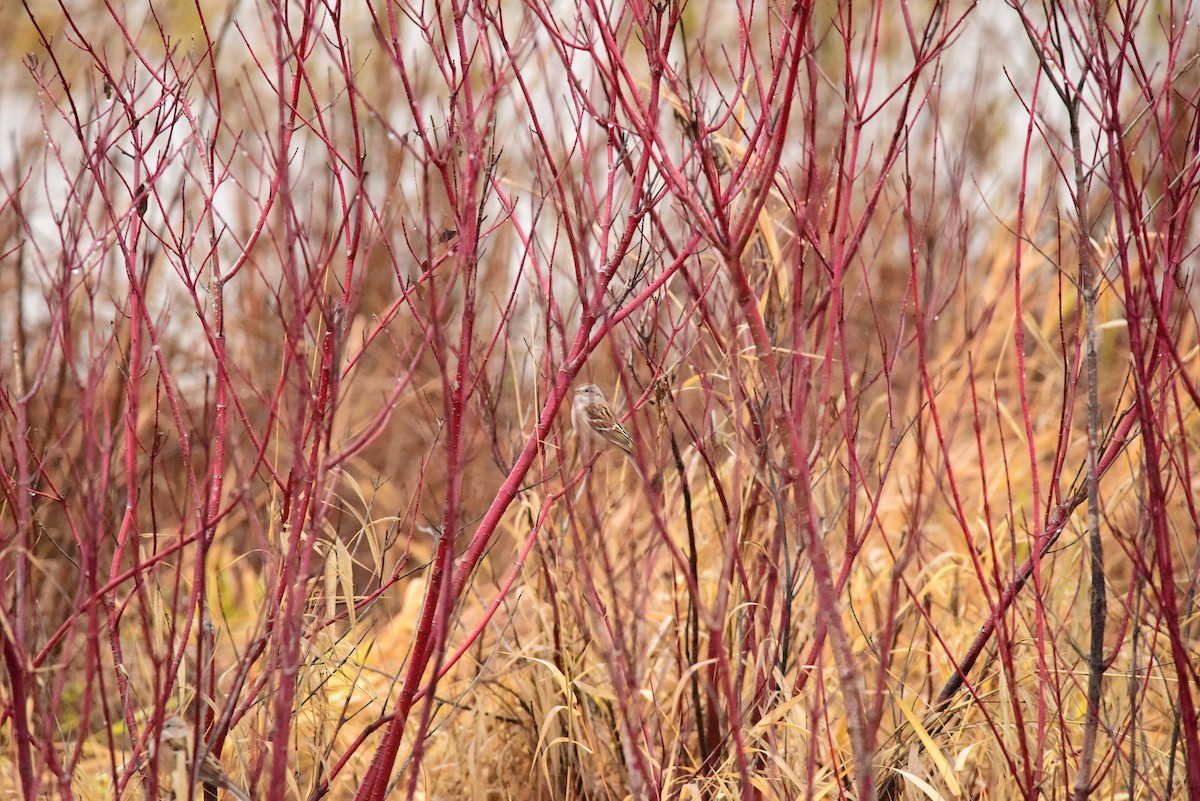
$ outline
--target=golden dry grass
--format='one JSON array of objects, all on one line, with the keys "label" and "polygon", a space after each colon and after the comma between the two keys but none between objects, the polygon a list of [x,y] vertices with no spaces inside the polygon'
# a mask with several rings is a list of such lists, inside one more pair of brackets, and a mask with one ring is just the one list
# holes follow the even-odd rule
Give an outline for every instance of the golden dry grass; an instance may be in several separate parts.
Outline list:
[{"label": "golden dry grass", "polygon": [[[406,793],[417,735],[426,734],[412,793],[426,799],[672,799],[853,797],[853,752],[837,662],[822,629],[805,526],[813,520],[837,578],[851,556],[837,602],[869,709],[880,710],[871,773],[898,798],[1015,798],[1024,787],[1060,799],[1074,782],[1087,699],[1088,579],[1085,507],[1077,509],[946,710],[935,701],[1054,509],[1081,489],[1087,456],[1078,261],[1062,177],[1040,161],[1005,163],[1023,129],[1007,117],[1018,102],[980,80],[960,95],[938,96],[909,132],[907,159],[886,174],[867,156],[845,202],[864,236],[831,301],[828,265],[844,231],[831,217],[840,167],[824,152],[784,158],[740,263],[752,277],[753,305],[777,340],[789,398],[772,398],[736,292],[717,248],[698,246],[688,264],[704,303],[680,275],[595,351],[580,376],[602,385],[622,410],[654,380],[647,353],[669,365],[670,404],[633,411],[644,483],[617,453],[604,454],[582,481],[565,408],[452,615],[448,653],[482,624],[482,635],[406,721],[393,797]],[[4,252],[20,254],[20,269],[0,277],[1,333],[18,344],[0,365],[25,383],[49,354],[23,432],[16,426],[16,386],[6,390],[4,458],[15,464],[22,436],[35,452],[39,482],[23,536],[6,541],[6,573],[27,559],[30,654],[37,654],[66,619],[74,621],[37,666],[34,699],[53,708],[36,733],[64,756],[80,752],[69,783],[79,798],[107,798],[132,745],[123,717],[145,724],[152,708],[239,710],[221,753],[228,775],[266,797],[275,697],[289,680],[297,688],[284,797],[310,799],[338,766],[328,799],[352,798],[383,732],[338,764],[366,727],[393,709],[420,626],[449,485],[444,375],[457,361],[429,345],[435,323],[456,332],[468,295],[455,274],[407,292],[429,261],[456,253],[455,208],[413,163],[409,110],[391,96],[397,78],[385,59],[364,57],[357,75],[372,173],[353,304],[346,308],[298,299],[338,297],[340,224],[327,154],[308,129],[297,133],[293,205],[270,216],[227,300],[227,374],[236,397],[218,504],[224,511],[202,569],[206,617],[195,613],[196,545],[177,547],[197,528],[196,480],[211,480],[216,360],[192,304],[209,313],[213,289],[187,271],[208,257],[204,236],[183,248],[145,247],[151,317],[161,328],[157,354],[131,372],[130,284],[105,213],[128,219],[91,195],[79,198],[80,241],[30,245],[55,197],[2,229]],[[1167,636],[1163,591],[1177,596],[1184,640],[1194,651],[1196,410],[1184,389],[1200,372],[1191,284],[1164,311],[1182,374],[1160,361],[1151,379],[1174,576],[1157,573],[1147,509],[1150,477],[1138,429],[1099,483],[1109,617],[1096,798],[1161,798],[1181,791],[1185,773],[1176,717],[1180,678]],[[543,218],[519,229],[488,196],[495,230],[477,260],[478,344],[500,326],[498,355],[472,363],[483,379],[466,418],[461,528],[451,535],[460,554],[537,421],[557,345],[544,293],[520,249],[530,235],[572,326],[578,317],[575,261]],[[1107,438],[1134,402],[1127,289],[1115,278],[1129,248],[1114,224],[1113,198],[1096,189],[1094,245],[1107,277],[1097,303],[1100,425]],[[601,249],[599,223],[578,210],[590,170],[603,168],[602,147],[549,170],[534,142],[513,136],[496,149],[497,189],[547,198],[546,218],[577,214],[586,262]],[[274,663],[296,503],[320,507],[304,522],[313,560],[299,576],[302,630],[295,679]],[[268,151],[273,133],[247,63],[221,62],[228,125]],[[691,232],[686,208],[663,201],[666,233],[645,233],[645,255],[622,264],[614,286],[632,286],[670,261],[660,239]],[[222,202],[232,254],[257,214],[264,161]],[[340,335],[337,393],[322,446],[311,413],[329,331]],[[743,140],[754,114],[742,104],[707,144],[754,172],[762,156]],[[1159,154],[1129,129],[1129,180],[1156,187]],[[135,453],[136,535],[111,567],[127,497],[123,457]],[[343,119],[347,95],[332,78],[303,101],[302,114]],[[846,69],[834,39],[819,43],[820,99],[837,107],[836,77]],[[803,431],[810,477],[791,475],[776,408]],[[90,60],[62,49],[73,92],[103,103]],[[887,12],[880,67],[903,71],[903,20]],[[434,109],[453,95],[419,59],[412,90]],[[1157,258],[1125,266],[1138,292],[1172,281]],[[11,716],[1,731],[0,773],[18,776]],[[38,133],[23,138],[47,172],[65,168]],[[100,601],[78,588],[103,586],[110,568],[137,571]],[[713,58],[724,31],[712,20],[689,18]],[[91,260],[58,298],[59,261]],[[803,184],[809,158],[816,187],[802,209],[783,187]],[[814,122],[816,140],[833,151],[841,117]],[[517,130],[521,115],[505,105],[490,118],[493,128]],[[527,549],[529,555],[488,623],[481,622]],[[14,532],[23,525],[10,492],[0,518]],[[117,51],[121,38],[99,21],[87,30]],[[353,16],[346,30],[375,45],[366,17]],[[280,265],[311,267],[311,284],[292,283]],[[836,30],[836,4],[819,4],[824,33]],[[378,422],[377,434],[345,459],[335,458]],[[1180,93],[1196,81],[1196,69],[1180,58]],[[42,47],[23,25],[8,47]],[[201,81],[191,87],[203,112],[216,103]],[[23,79],[28,103],[56,96]],[[45,29],[61,43],[69,28],[51,14]],[[1022,176],[1029,181],[1022,219],[1013,196]],[[197,22],[183,17],[162,22],[180,36]],[[170,384],[183,403],[177,426],[166,395]],[[1066,151],[1047,133],[1038,159]],[[127,711],[114,688],[119,675],[130,683]],[[87,576],[82,531],[97,543]],[[348,149],[349,135],[331,122],[330,140]],[[942,68],[966,72],[960,47]],[[195,664],[207,631],[212,665]],[[674,126],[690,109],[669,96]],[[298,491],[315,452],[318,478]],[[46,128],[73,146],[50,111]],[[548,67],[531,58],[530,83]],[[327,50],[313,59],[336,74]],[[552,180],[571,193],[561,208]],[[109,641],[113,603],[123,611]],[[500,314],[516,284],[512,316]],[[883,189],[867,214],[874,179]],[[512,84],[492,86],[511,103]]]}]

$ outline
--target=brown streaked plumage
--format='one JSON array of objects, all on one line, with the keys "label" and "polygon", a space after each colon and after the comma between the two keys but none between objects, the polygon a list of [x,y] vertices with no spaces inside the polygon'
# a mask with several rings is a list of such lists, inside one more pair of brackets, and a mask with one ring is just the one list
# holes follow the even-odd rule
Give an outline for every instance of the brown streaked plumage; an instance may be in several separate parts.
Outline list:
[{"label": "brown streaked plumage", "polygon": [[[181,717],[174,716],[164,721],[160,734],[158,747],[159,753],[157,762],[160,777],[170,777],[177,785],[180,780],[187,782],[194,780],[205,786],[225,789],[228,793],[242,801],[250,801],[249,795],[227,777],[219,760],[203,744],[200,749],[202,755],[199,770],[192,776],[191,761],[194,753],[193,744],[193,727]],[[175,786],[176,794],[184,788]]]},{"label": "brown streaked plumage", "polygon": [[601,450],[611,447],[616,447],[628,454],[632,453],[633,442],[629,433],[621,424],[608,404],[602,391],[595,384],[585,384],[575,388],[575,396],[572,408],[572,425],[580,442]]}]

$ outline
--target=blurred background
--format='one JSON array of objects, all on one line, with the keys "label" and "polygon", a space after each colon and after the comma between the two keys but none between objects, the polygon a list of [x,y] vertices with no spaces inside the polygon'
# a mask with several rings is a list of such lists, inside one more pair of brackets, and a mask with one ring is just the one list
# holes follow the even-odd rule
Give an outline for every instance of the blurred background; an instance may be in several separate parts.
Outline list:
[{"label": "blurred background", "polygon": [[[1,773],[12,797],[211,797],[219,790],[164,764],[158,733],[166,717],[183,716],[235,786],[256,798],[1170,798],[1200,788],[1197,634],[1197,344],[1195,268],[1200,41],[1188,1],[1075,4],[936,2],[322,2],[9,5],[0,71],[0,423]],[[586,452],[570,428],[574,386],[597,383],[634,439],[633,451]]]}]

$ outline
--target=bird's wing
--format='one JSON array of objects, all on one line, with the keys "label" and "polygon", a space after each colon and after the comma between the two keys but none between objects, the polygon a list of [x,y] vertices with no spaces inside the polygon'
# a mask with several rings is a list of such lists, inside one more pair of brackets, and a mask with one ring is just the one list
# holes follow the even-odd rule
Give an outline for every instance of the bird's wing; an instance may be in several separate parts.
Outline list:
[{"label": "bird's wing", "polygon": [[624,449],[629,450],[632,446],[632,440],[628,432],[621,424],[607,405],[600,403],[589,403],[584,410],[588,422],[595,431]]}]

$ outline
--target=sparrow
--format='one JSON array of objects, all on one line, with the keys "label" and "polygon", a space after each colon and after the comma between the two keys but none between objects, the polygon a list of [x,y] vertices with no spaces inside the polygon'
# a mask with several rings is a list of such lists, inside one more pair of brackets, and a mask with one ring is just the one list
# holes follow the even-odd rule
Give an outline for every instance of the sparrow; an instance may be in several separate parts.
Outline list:
[{"label": "sparrow", "polygon": [[600,450],[615,446],[628,454],[632,454],[633,442],[631,436],[621,424],[608,404],[602,391],[595,384],[585,384],[576,388],[572,411],[572,426],[579,441]]},{"label": "sparrow", "polygon": [[187,791],[194,781],[206,787],[222,788],[241,801],[250,801],[249,795],[227,777],[219,759],[203,744],[200,749],[201,762],[198,771],[192,771],[192,757],[196,753],[193,743],[193,726],[180,717],[174,716],[164,721],[160,732],[157,763],[160,776],[169,777],[178,799],[188,798]]}]

